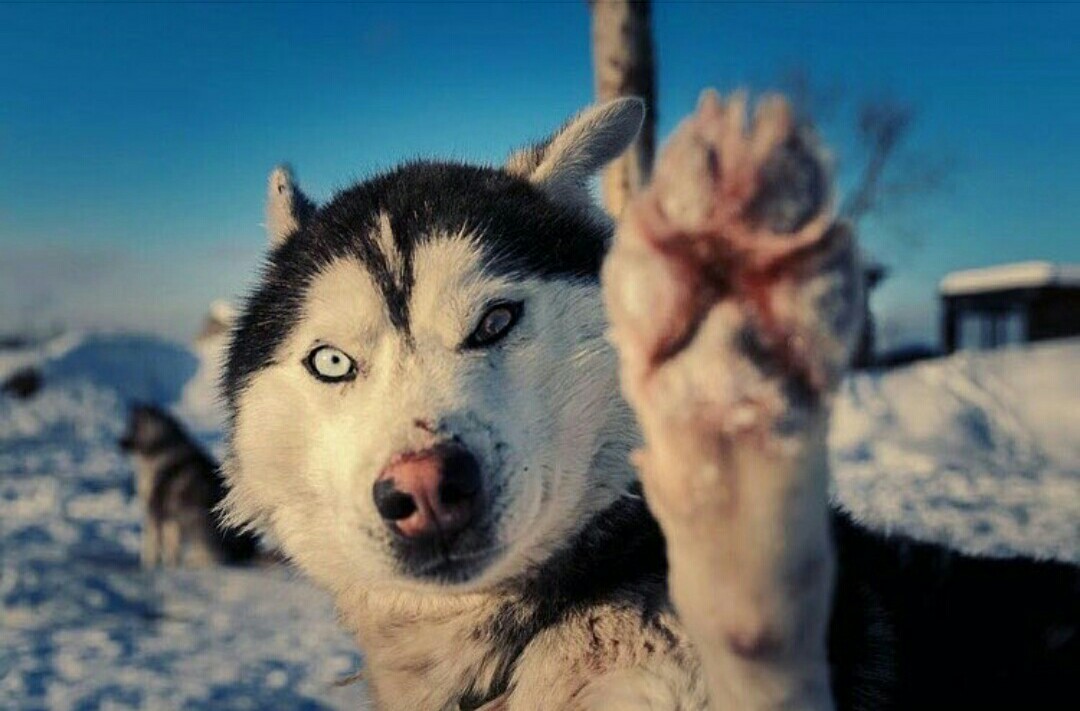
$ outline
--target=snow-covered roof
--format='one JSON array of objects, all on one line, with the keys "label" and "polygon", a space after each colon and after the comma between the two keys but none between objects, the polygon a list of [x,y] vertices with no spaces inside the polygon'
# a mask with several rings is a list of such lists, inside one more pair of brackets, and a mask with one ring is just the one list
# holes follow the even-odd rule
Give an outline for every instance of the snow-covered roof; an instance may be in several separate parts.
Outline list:
[{"label": "snow-covered roof", "polygon": [[945,276],[940,283],[940,292],[944,295],[964,295],[1027,288],[1034,288],[1052,286],[1073,286],[1080,287],[1080,264],[1057,264],[1041,261],[1030,261],[954,272]]}]

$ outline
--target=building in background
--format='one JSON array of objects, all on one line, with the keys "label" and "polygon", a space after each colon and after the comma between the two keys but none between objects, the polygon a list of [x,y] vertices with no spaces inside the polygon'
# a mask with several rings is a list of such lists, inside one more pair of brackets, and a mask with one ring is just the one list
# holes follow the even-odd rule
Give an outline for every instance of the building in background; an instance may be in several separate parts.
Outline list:
[{"label": "building in background", "polygon": [[983,349],[1080,335],[1080,264],[1056,264],[1045,262],[1023,262],[992,267],[954,272],[945,276],[940,285],[942,304],[942,343],[946,354],[962,349]]}]

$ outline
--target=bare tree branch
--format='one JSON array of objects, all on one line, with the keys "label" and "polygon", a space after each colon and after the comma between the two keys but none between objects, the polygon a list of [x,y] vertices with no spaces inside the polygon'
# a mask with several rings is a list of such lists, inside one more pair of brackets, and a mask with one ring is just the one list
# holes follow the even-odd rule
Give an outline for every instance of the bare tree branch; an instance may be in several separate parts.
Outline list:
[{"label": "bare tree branch", "polygon": [[884,100],[876,102],[866,102],[859,108],[857,118],[857,130],[860,140],[867,152],[867,160],[858,182],[841,207],[841,215],[855,224],[879,206],[881,195],[883,175],[897,147],[908,135],[915,119],[915,112],[912,106],[892,100]]}]

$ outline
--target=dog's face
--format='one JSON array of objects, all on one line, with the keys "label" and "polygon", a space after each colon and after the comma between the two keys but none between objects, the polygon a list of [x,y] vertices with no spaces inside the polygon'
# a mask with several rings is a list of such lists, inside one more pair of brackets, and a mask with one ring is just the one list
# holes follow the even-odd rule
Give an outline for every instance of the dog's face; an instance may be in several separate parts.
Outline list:
[{"label": "dog's face", "polygon": [[176,429],[175,423],[170,416],[154,406],[142,404],[133,404],[129,410],[125,429],[117,441],[121,450],[133,454],[147,455],[162,447],[173,435]]},{"label": "dog's face", "polygon": [[506,579],[543,560],[586,517],[617,497],[628,483],[625,476],[598,477],[597,457],[625,455],[626,410],[619,398],[614,356],[604,337],[605,321],[596,278],[611,227],[590,205],[585,181],[632,140],[641,122],[641,106],[620,101],[586,112],[543,146],[514,156],[506,170],[443,164],[413,164],[359,185],[316,210],[281,170],[272,175],[269,222],[276,244],[262,283],[248,302],[231,345],[224,383],[232,416],[227,474],[232,488],[227,503],[232,518],[264,525],[303,568],[332,589],[364,585],[483,587]]}]

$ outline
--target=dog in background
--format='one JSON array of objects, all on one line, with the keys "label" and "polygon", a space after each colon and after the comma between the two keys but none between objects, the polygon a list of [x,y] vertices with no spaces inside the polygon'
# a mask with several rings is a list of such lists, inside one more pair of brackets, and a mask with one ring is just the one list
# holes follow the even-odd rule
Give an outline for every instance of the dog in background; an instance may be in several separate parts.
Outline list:
[{"label": "dog in background", "polygon": [[141,556],[142,567],[190,565],[203,566],[218,563],[249,563],[258,553],[257,540],[251,535],[219,526],[214,510],[225,494],[223,481],[216,463],[193,439],[175,418],[160,408],[144,404],[135,404],[130,409],[127,428],[119,441],[119,446],[133,457],[136,477],[136,492],[144,511]]}]

